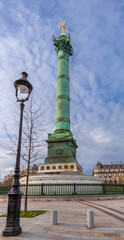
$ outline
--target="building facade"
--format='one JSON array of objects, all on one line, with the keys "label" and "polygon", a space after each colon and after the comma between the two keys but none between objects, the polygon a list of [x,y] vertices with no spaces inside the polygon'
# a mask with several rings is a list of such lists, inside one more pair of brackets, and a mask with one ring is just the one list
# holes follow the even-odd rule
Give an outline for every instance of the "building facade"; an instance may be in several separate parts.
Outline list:
[{"label": "building facade", "polygon": [[112,162],[109,164],[104,164],[100,162],[97,162],[97,163],[94,168],[93,170],[93,174],[91,175],[99,177],[103,179],[105,183],[124,183],[124,163],[123,165],[120,161],[118,164],[113,164],[113,162]]}]

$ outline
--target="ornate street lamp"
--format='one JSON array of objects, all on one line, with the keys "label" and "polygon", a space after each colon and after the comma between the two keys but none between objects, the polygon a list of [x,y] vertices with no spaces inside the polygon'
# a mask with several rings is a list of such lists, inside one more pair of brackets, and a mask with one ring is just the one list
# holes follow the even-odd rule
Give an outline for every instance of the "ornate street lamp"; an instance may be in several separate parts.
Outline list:
[{"label": "ornate street lamp", "polygon": [[20,118],[19,129],[18,140],[17,151],[15,167],[13,178],[12,189],[9,191],[8,196],[8,208],[7,215],[6,226],[3,232],[3,236],[14,236],[19,234],[20,232],[21,234],[22,229],[20,225],[20,212],[21,198],[22,194],[19,188],[19,184],[20,168],[20,158],[21,146],[22,126],[23,115],[24,103],[22,102],[27,101],[33,88],[32,86],[27,79],[28,75],[26,72],[22,72],[22,77],[15,81],[14,84],[14,85],[16,89],[16,97],[18,102],[19,100],[20,104]]}]

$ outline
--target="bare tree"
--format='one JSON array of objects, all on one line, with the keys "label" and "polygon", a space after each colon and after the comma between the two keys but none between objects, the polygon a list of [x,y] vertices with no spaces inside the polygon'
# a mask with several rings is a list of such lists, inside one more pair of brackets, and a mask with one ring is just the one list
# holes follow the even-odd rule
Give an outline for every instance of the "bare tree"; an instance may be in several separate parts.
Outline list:
[{"label": "bare tree", "polygon": [[0,174],[0,185],[1,183],[1,172]]},{"label": "bare tree", "polygon": [[[26,184],[25,201],[25,205],[24,210],[26,213],[27,209],[27,202],[28,188],[29,174],[30,164],[37,160],[41,159],[44,157],[43,150],[44,152],[44,147],[43,134],[45,130],[45,129],[42,128],[42,124],[44,116],[46,111],[41,111],[41,104],[40,102],[39,107],[31,94],[31,97],[29,101],[26,105],[24,110],[23,123],[22,145],[21,157],[27,164]],[[5,128],[6,132],[12,144],[11,145],[6,147],[6,148],[9,152],[9,154],[13,154],[12,155],[16,153],[16,148],[17,144],[13,138],[11,136],[8,131],[6,127]],[[18,124],[17,120],[16,122],[15,120],[16,124]]]},{"label": "bare tree", "polygon": [[[12,184],[13,179],[13,175],[14,171],[12,169],[8,174],[4,176],[4,178],[2,182],[3,186],[5,183],[5,185]],[[26,176],[26,167],[25,166],[21,166],[20,171],[20,175],[21,177]]]},{"label": "bare tree", "polygon": [[44,145],[44,141],[43,143],[42,137],[44,129],[42,127],[43,115],[44,117],[45,112],[41,112],[41,106],[37,107],[36,105],[36,101],[32,99],[34,98],[31,95],[31,99],[29,103],[25,109],[24,119],[23,138],[22,144],[23,148],[22,153],[22,157],[27,163],[27,171],[26,184],[25,203],[25,213],[27,210],[27,200],[28,188],[29,172],[30,164],[35,161],[40,159],[43,158],[43,154],[42,152]]}]

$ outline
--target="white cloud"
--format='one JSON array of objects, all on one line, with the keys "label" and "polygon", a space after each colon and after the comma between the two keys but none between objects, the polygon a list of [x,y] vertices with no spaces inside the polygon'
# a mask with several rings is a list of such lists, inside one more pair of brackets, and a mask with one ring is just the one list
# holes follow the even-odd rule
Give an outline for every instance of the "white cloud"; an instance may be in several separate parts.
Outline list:
[{"label": "white cloud", "polygon": [[93,140],[99,143],[107,143],[112,142],[112,137],[110,135],[109,131],[105,131],[105,129],[98,128],[94,128],[96,129],[93,129],[93,131],[91,131],[90,135]]}]

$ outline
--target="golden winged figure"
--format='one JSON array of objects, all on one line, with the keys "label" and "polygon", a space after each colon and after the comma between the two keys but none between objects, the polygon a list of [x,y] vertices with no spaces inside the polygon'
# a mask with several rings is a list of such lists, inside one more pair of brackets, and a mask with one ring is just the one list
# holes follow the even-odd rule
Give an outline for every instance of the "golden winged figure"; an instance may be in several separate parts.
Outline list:
[{"label": "golden winged figure", "polygon": [[62,25],[61,21],[59,21],[61,26],[58,28],[62,28],[62,32],[63,31],[61,35],[67,35],[63,32],[67,29],[67,26],[65,26],[65,19]]}]

